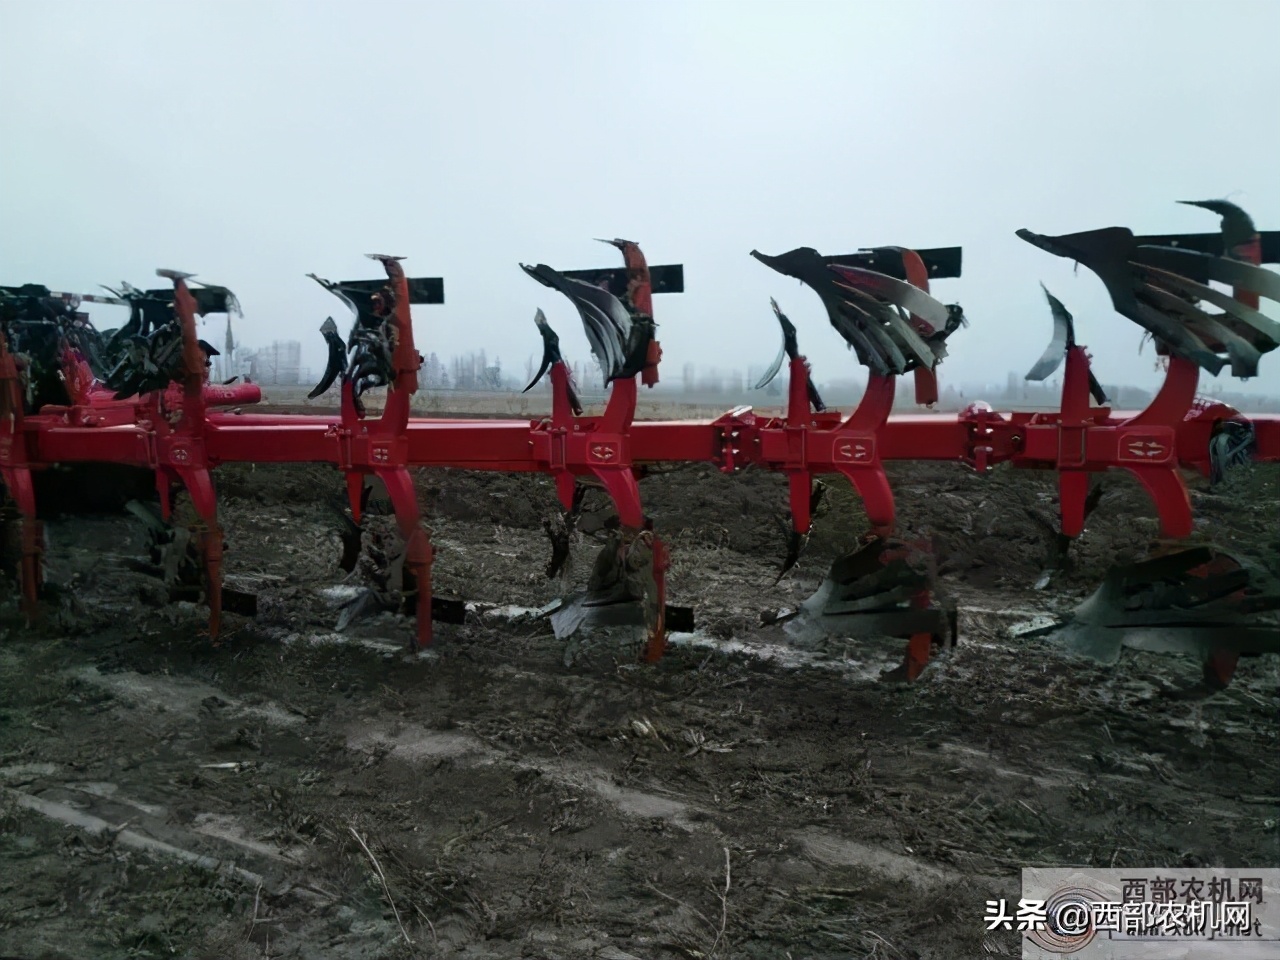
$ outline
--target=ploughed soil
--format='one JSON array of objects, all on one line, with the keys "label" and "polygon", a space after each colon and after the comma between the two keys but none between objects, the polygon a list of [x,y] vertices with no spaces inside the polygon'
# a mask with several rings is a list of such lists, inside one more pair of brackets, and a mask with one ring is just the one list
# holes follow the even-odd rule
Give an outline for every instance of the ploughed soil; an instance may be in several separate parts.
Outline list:
[{"label": "ploughed soil", "polygon": [[[1020,955],[1014,935],[984,933],[985,900],[1018,897],[1021,866],[1268,866],[1280,861],[1280,661],[1272,655],[1245,659],[1225,692],[1200,687],[1200,665],[1187,658],[1128,652],[1111,668],[1069,657],[1044,640],[1007,638],[1009,624],[1078,603],[1112,564],[1145,556],[1157,528],[1142,490],[1122,476],[1107,476],[1101,503],[1064,569],[1037,590],[1054,548],[1054,477],[919,463],[891,471],[903,529],[933,544],[942,586],[960,608],[960,640],[911,685],[879,678],[901,658],[901,641],[832,638],[799,646],[761,614],[796,606],[867,527],[856,500],[834,479],[799,568],[777,583],[786,488],[781,477],[688,467],[650,476],[641,483],[647,509],[672,549],[669,601],[696,607],[697,633],[677,637],[660,664],[640,664],[632,637],[555,639],[546,618],[526,615],[587,577],[601,518],[590,501],[566,584],[543,576],[549,549],[541,522],[557,508],[548,478],[423,471],[419,494],[434,531],[436,593],[473,602],[465,625],[438,624],[429,650],[408,654],[409,620],[383,612],[336,631],[339,607],[363,582],[341,572],[340,476],[320,467],[219,469],[228,585],[258,596],[255,618],[226,614],[219,644],[210,643],[203,606],[167,603],[166,590],[137,563],[148,554],[141,522],[119,513],[49,519],[48,593],[41,622],[25,627],[6,585],[0,651],[0,955],[30,958],[729,958],[965,958]],[[1280,561],[1280,488],[1275,468],[1242,468],[1213,490],[1195,481],[1196,535],[1272,567]]]}]

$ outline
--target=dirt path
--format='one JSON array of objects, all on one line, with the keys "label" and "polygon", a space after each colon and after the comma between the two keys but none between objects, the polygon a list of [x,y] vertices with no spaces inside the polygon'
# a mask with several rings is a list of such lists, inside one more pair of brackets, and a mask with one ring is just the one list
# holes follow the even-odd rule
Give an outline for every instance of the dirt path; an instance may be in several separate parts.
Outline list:
[{"label": "dirt path", "polygon": [[[1280,862],[1280,669],[1275,658],[1246,659],[1231,689],[1188,698],[1199,666],[1175,657],[1127,654],[1115,669],[1063,658],[1041,643],[1002,640],[1001,627],[1022,613],[1071,601],[1116,551],[1143,547],[1143,506],[1123,484],[1107,496],[1069,574],[1047,591],[1030,591],[1047,540],[1034,513],[1052,514],[1051,485],[1021,475],[978,478],[941,466],[899,472],[900,512],[915,532],[939,537],[945,577],[962,606],[962,644],[911,687],[877,681],[897,646],[832,641],[798,650],[758,615],[810,593],[829,559],[856,539],[858,516],[838,494],[798,574],[773,586],[783,489],[774,477],[707,478],[691,470],[645,481],[646,503],[674,547],[673,598],[697,604],[702,633],[679,639],[659,666],[640,666],[627,647],[555,641],[546,622],[478,611],[418,657],[402,652],[408,622],[386,615],[336,634],[338,526],[321,498],[341,485],[325,471],[244,470],[219,476],[229,543],[228,575],[261,595],[257,619],[232,618],[221,647],[208,644],[200,608],[158,605],[153,582],[116,559],[143,553],[139,530],[122,517],[53,522],[49,578],[65,592],[39,630],[19,628],[12,598],[5,601],[0,679],[0,954],[26,957],[575,958],[949,958],[1018,955],[1014,940],[983,939],[984,900],[1017,895],[1021,865],[1256,865]],[[538,525],[553,496],[542,479],[440,473],[421,477],[438,544],[438,589],[498,605],[536,606],[557,593],[541,576],[547,545]],[[1197,508],[1218,535],[1263,558],[1277,541],[1275,475],[1260,473],[1241,480],[1260,507],[1244,508],[1244,494],[1197,493]]]}]

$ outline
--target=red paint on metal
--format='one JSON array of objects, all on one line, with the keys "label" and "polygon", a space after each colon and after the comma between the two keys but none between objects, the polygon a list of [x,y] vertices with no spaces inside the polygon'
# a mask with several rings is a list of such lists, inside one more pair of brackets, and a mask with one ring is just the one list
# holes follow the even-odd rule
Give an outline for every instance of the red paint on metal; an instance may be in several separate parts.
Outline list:
[{"label": "red paint on metal", "polygon": [[[405,276],[396,261],[383,261],[394,292],[394,376],[381,417],[366,420],[358,415],[347,383],[338,415],[229,414],[214,407],[257,402],[257,385],[222,387],[207,384],[205,359],[196,342],[194,304],[183,280],[175,280],[175,307],[185,335],[182,383],[143,397],[118,402],[77,380],[70,405],[24,414],[20,369],[0,337],[0,473],[23,518],[23,596],[31,612],[39,593],[42,544],[30,472],[63,462],[110,462],[151,468],[167,513],[173,483],[185,485],[204,527],[200,541],[208,584],[211,635],[218,629],[223,548],[211,471],[226,462],[327,462],[345,473],[355,518],[365,476],[383,479],[407,546],[407,566],[416,581],[417,644],[429,643],[433,551],[408,471],[421,466],[551,474],[564,508],[570,508],[578,478],[593,478],[612,496],[622,526],[652,536],[655,582],[664,597],[668,549],[647,529],[636,474],[647,463],[708,462],[728,472],[750,465],[787,475],[795,530],[807,533],[813,475],[845,474],[861,495],[876,533],[892,532],[896,510],[883,463],[904,460],[950,461],[983,470],[1003,462],[1024,469],[1056,470],[1060,475],[1063,533],[1080,533],[1091,473],[1120,468],[1132,472],[1149,492],[1166,537],[1184,537],[1191,531],[1191,512],[1181,470],[1208,471],[1214,425],[1226,419],[1249,420],[1255,432],[1257,460],[1280,462],[1280,416],[1243,417],[1228,406],[1196,401],[1198,370],[1188,362],[1171,357],[1164,385],[1146,410],[1130,415],[1089,404],[1088,356],[1083,347],[1069,348],[1061,407],[1055,412],[997,412],[977,403],[957,414],[891,416],[895,379],[872,376],[861,402],[848,417],[809,409],[807,361],[792,360],[786,414],[767,418],[742,409],[708,421],[635,421],[637,377],[615,380],[603,415],[574,416],[568,396],[568,370],[559,362],[551,369],[552,415],[538,420],[432,420],[408,416],[420,359],[415,348]],[[661,615],[646,645],[646,658],[659,656],[666,642]],[[629,251],[623,250],[638,280],[631,294],[637,307],[652,300]],[[928,662],[923,639],[912,638],[908,663]],[[920,272],[906,256],[908,277]]]}]

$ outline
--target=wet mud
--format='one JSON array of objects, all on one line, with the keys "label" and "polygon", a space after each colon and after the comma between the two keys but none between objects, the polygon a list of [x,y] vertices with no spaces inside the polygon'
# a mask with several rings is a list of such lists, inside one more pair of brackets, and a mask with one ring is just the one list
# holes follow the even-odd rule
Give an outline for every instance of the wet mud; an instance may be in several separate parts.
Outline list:
[{"label": "wet mud", "polygon": [[[671,548],[670,601],[696,607],[698,632],[677,637],[661,663],[644,666],[626,639],[556,641],[546,620],[522,614],[585,582],[605,510],[591,500],[565,580],[547,581],[544,520],[557,506],[547,477],[423,471],[416,480],[436,545],[435,592],[473,603],[464,625],[438,624],[432,648],[408,654],[409,620],[381,612],[336,631],[341,606],[362,584],[342,572],[341,476],[321,467],[219,469],[228,584],[259,596],[256,618],[227,614],[219,644],[210,644],[201,606],[169,603],[159,583],[129,562],[147,552],[141,524],[119,514],[50,515],[46,615],[28,628],[5,582],[0,617],[0,954],[36,958],[676,958],[951,958],[1020,955],[1016,939],[983,933],[984,900],[1017,896],[1021,866],[1260,866],[1280,862],[1280,659],[1246,658],[1228,690],[1199,691],[1200,665],[1186,658],[1127,652],[1113,668],[1069,657],[1042,641],[1008,639],[1009,623],[1079,602],[1113,562],[1144,556],[1158,529],[1141,489],[1110,475],[1098,508],[1063,569],[1054,570],[1055,477],[1003,470],[982,477],[953,464],[910,464],[891,470],[904,535],[932,542],[943,587],[960,607],[960,643],[910,686],[878,679],[901,655],[901,643],[831,638],[798,646],[761,615],[798,604],[867,529],[855,497],[834,478],[800,566],[777,583],[786,488],[781,477],[685,467],[644,479],[645,506]],[[1275,570],[1280,560],[1280,474],[1261,467],[1241,470],[1216,489],[1195,481],[1197,535]]]}]

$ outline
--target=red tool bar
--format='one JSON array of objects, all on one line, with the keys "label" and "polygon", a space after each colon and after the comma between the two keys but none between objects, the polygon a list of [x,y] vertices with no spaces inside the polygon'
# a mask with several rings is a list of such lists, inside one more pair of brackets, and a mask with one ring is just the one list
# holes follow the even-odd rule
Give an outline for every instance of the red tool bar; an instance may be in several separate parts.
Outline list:
[{"label": "red tool bar", "polygon": [[638,463],[695,462],[720,463],[726,437],[719,421],[636,421],[631,425],[630,446],[633,459]]},{"label": "red tool bar", "polygon": [[[985,422],[986,435],[976,436],[971,413],[904,415],[890,418],[875,437],[880,459],[974,462],[977,447],[989,446],[988,463],[1015,461],[1022,467],[1054,467],[1063,451],[1094,465],[1175,461],[1184,469],[1207,471],[1209,442],[1216,422],[1232,418],[1251,422],[1256,435],[1255,461],[1280,462],[1280,414],[1243,416],[1216,404],[1198,417],[1186,419],[1174,429],[1172,454],[1135,458],[1121,450],[1120,427],[1136,414],[1100,409],[1086,432],[1063,427],[1056,412],[993,412]],[[505,471],[547,471],[552,457],[537,447],[556,442],[540,421],[413,419],[405,428],[406,466]],[[727,443],[737,448],[736,464],[770,467],[785,460],[790,440],[782,419],[756,419],[749,411],[715,421],[635,421],[627,435],[633,463],[707,462],[721,464]],[[269,463],[308,462],[342,464],[343,427],[338,416],[274,415],[209,413],[204,445],[210,463],[250,462]],[[72,426],[61,416],[42,414],[25,418],[23,434],[32,466],[69,462],[111,462],[153,465],[156,435],[145,422],[120,425]],[[600,418],[580,417],[584,435],[594,428]],[[356,434],[345,442],[369,443],[368,435]],[[814,430],[807,439],[814,443],[828,431]],[[729,427],[741,433],[735,440],[728,437]]]},{"label": "red tool bar", "polygon": [[131,464],[146,467],[154,466],[155,433],[140,426],[73,427],[42,421],[41,417],[27,417],[21,435],[27,447],[29,464],[34,468],[65,462],[97,462]]},{"label": "red tool bar", "polygon": [[889,418],[879,436],[880,457],[885,460],[914,460],[969,461],[972,457],[972,440],[969,426],[957,415],[934,414],[930,415],[908,415]]},{"label": "red tool bar", "polygon": [[278,463],[299,462],[326,462],[338,465],[341,461],[341,449],[336,433],[341,428],[338,417],[287,416],[273,417],[269,416],[209,414],[205,439],[207,453],[211,463],[244,462]]}]

